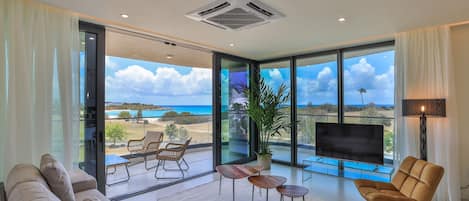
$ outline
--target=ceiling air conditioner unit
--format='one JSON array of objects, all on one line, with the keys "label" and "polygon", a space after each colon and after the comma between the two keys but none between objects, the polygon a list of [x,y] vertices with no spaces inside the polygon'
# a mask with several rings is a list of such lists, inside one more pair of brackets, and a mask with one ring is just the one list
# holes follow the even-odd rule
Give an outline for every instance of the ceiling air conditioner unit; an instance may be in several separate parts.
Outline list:
[{"label": "ceiling air conditioner unit", "polygon": [[219,0],[202,7],[185,15],[194,20],[198,21],[226,30],[242,30],[269,23],[280,18],[284,17],[284,15],[278,11],[257,0]]}]

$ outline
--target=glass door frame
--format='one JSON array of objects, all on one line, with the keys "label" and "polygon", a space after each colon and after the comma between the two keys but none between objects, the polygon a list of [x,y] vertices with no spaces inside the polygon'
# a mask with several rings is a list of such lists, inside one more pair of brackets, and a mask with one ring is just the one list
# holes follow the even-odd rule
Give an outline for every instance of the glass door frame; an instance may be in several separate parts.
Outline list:
[{"label": "glass door frame", "polygon": [[[221,104],[222,97],[221,90],[221,77],[220,75],[222,67],[221,64],[222,59],[227,59],[248,64],[249,66],[249,81],[250,85],[255,82],[258,82],[259,78],[259,73],[258,64],[256,61],[236,56],[218,52],[213,52],[213,68],[212,72],[213,90],[212,102],[213,106],[213,111],[212,113],[214,121],[213,126],[213,154],[214,170],[217,165],[222,165],[222,131],[221,124],[222,126]],[[256,155],[255,153],[258,148],[258,134],[255,123],[249,117],[249,123],[250,127],[249,129],[250,153],[250,157],[230,162],[228,163],[246,163],[252,161],[256,159]]]},{"label": "glass door frame", "polygon": [[96,50],[95,54],[86,56],[95,57],[90,61],[94,61],[95,69],[95,79],[95,83],[96,107],[96,131],[94,137],[96,148],[95,146],[96,153],[89,153],[92,154],[96,154],[96,174],[97,186],[99,191],[104,194],[106,193],[105,153],[105,141],[104,137],[105,123],[105,78],[105,27],[100,25],[90,23],[82,21],[79,21],[79,31],[82,32],[91,33],[96,35],[96,46]]}]

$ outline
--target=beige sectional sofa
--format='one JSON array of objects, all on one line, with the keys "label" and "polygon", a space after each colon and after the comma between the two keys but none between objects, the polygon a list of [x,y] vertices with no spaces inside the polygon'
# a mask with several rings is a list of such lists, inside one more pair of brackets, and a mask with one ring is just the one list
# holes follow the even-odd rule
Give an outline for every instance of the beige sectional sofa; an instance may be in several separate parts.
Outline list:
[{"label": "beige sectional sofa", "polygon": [[6,199],[8,201],[77,201],[109,201],[106,197],[97,190],[97,184],[94,178],[81,170],[66,171],[61,164],[57,164],[52,157],[49,155],[45,157],[50,161],[45,160],[43,155],[40,169],[30,164],[21,164],[17,165],[10,171],[5,185]]}]

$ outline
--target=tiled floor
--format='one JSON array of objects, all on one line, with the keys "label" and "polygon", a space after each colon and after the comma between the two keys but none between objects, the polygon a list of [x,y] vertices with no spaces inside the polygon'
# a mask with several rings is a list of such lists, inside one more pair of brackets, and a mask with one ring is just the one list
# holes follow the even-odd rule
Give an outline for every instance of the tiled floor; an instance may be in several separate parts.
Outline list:
[{"label": "tiled floor", "polygon": [[[363,200],[355,188],[352,180],[321,174],[312,173],[312,178],[304,182],[302,180],[302,173],[301,169],[291,167],[277,164],[273,164],[272,169],[269,171],[262,172],[265,174],[279,175],[288,178],[288,184],[294,184],[306,186],[310,189],[310,193],[320,200],[337,201],[358,201]],[[214,173],[209,175],[171,186],[163,189],[147,193],[124,200],[127,201],[135,201],[142,200],[155,201],[163,197],[166,197],[210,182],[216,181],[218,178],[218,174]],[[215,192],[218,189],[214,189]]]}]

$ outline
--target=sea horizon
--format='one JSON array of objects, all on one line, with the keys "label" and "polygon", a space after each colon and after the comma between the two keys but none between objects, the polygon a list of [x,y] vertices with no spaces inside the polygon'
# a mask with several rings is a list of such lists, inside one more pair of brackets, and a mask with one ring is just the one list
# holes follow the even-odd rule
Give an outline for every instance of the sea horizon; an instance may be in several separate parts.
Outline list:
[{"label": "sea horizon", "polygon": [[[142,110],[142,118],[158,118],[163,116],[167,112],[173,111],[178,113],[187,112],[191,113],[193,115],[197,115],[201,116],[212,115],[212,105],[156,105],[161,107],[165,109],[158,109],[154,110],[150,109],[146,110]],[[128,111],[132,116],[136,116],[139,110],[116,109],[118,110],[105,110],[105,114],[110,118],[117,118],[120,112],[124,111]],[[377,107],[384,107],[388,108],[395,106],[392,104],[376,104]],[[367,105],[357,104],[344,105],[346,106],[359,107],[364,107]],[[297,105],[298,108],[303,108],[309,105]],[[221,107],[226,110],[226,106]],[[321,105],[312,105],[316,107]]]}]

